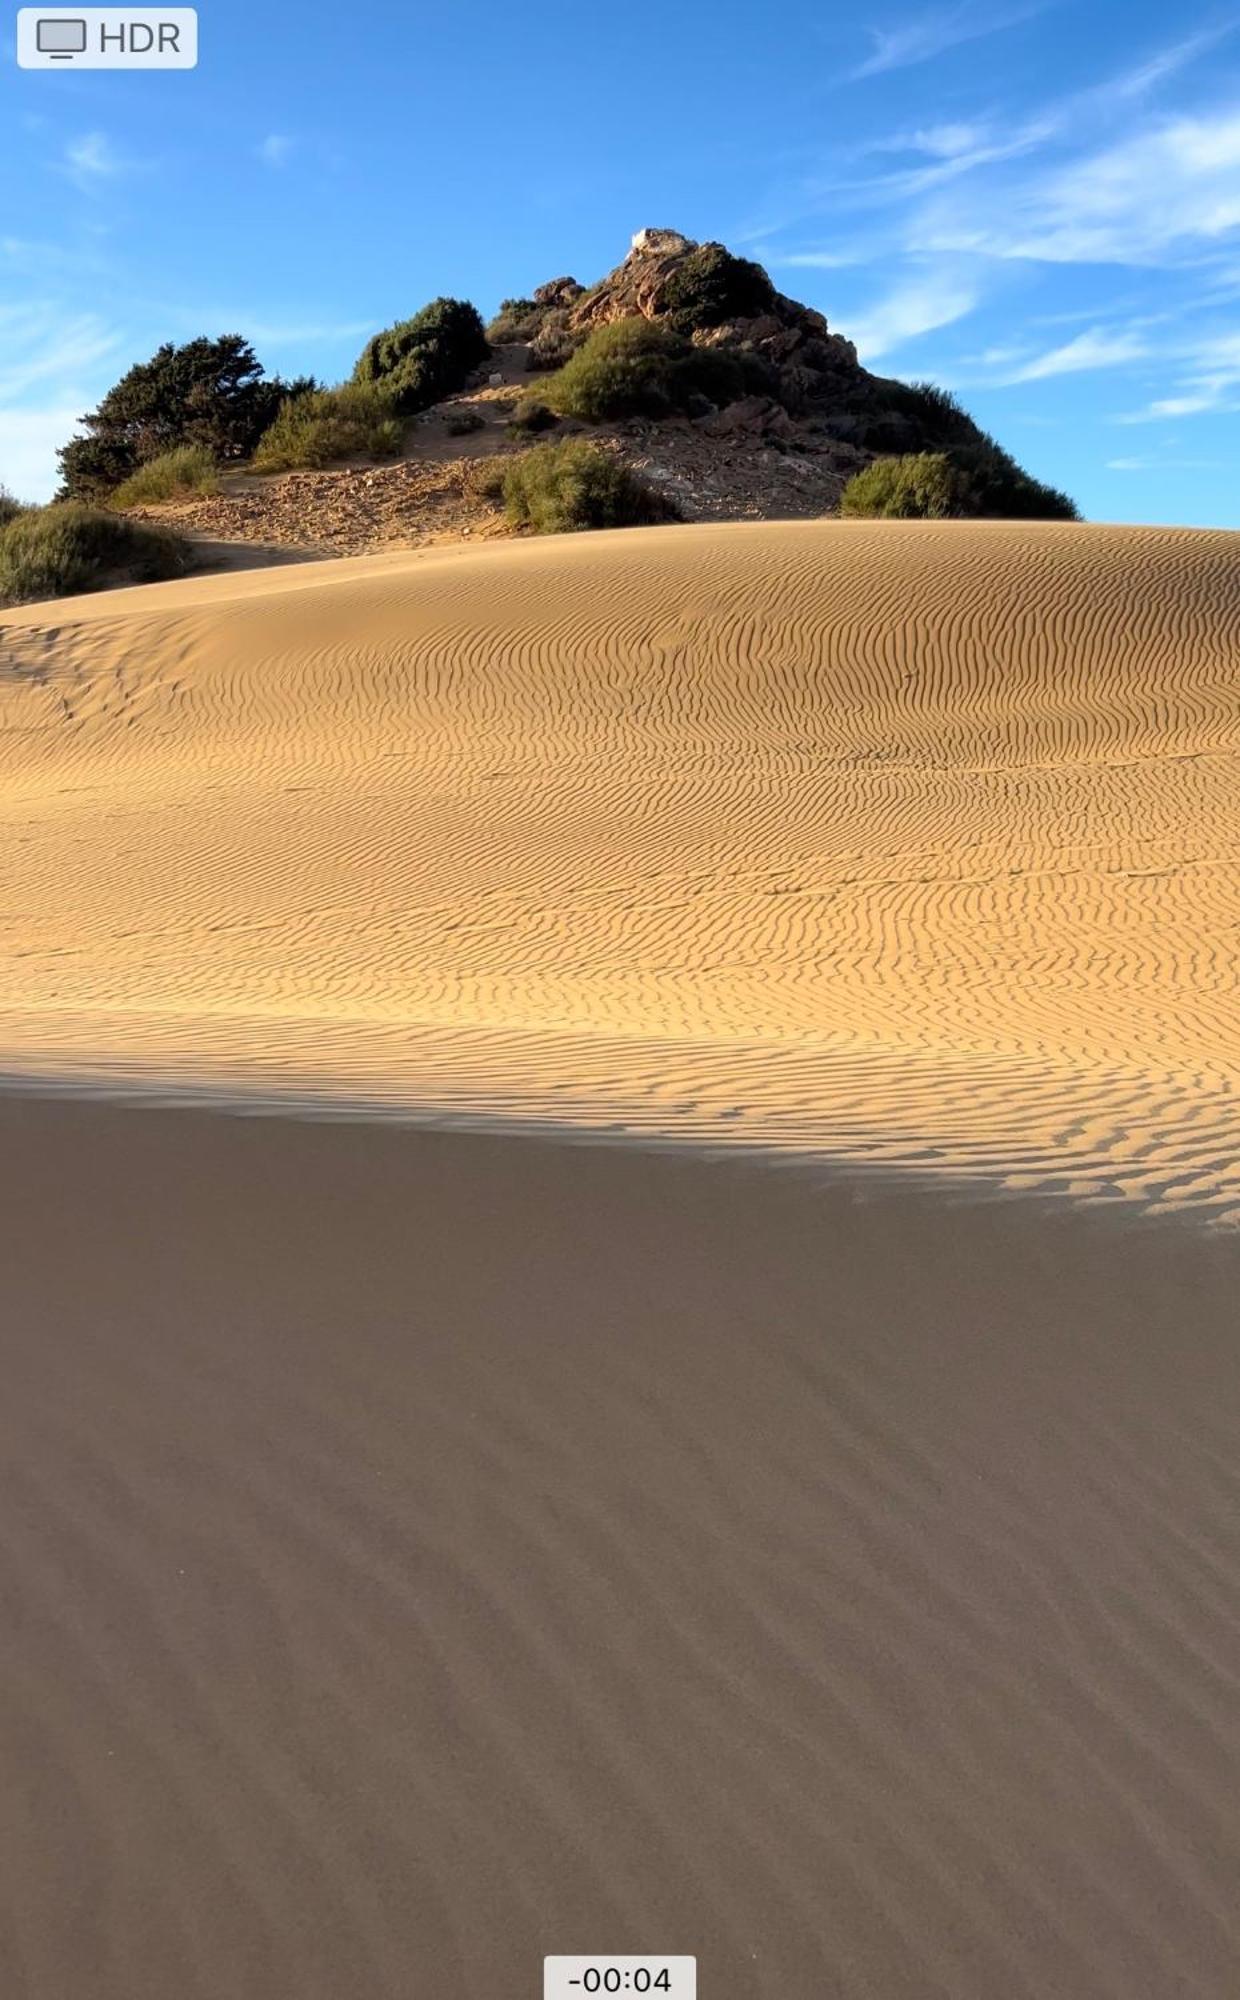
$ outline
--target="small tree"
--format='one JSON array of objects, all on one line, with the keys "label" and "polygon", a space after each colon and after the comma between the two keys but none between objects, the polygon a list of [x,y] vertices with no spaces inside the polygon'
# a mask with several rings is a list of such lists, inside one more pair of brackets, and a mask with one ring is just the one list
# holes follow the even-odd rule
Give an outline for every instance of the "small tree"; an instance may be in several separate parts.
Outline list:
[{"label": "small tree", "polygon": [[88,435],[71,440],[61,451],[62,497],[96,498],[130,477],[138,466],[182,444],[202,445],[220,463],[245,458],[268,427],[283,400],[315,386],[311,377],[288,383],[266,376],[249,343],[236,333],[213,339],[202,337],[183,344],[164,343],[149,361],[134,366],[83,419]]},{"label": "small tree", "polygon": [[485,360],[490,351],[479,313],[470,303],[441,296],[411,318],[371,337],[354,368],[353,382],[381,386],[400,415],[414,415],[440,399],[461,389],[472,370]]}]

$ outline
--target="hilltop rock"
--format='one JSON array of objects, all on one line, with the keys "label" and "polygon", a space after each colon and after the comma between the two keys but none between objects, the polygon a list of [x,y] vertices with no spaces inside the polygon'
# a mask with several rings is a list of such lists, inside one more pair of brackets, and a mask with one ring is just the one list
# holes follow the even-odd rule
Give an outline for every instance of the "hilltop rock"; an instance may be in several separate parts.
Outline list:
[{"label": "hilltop rock", "polygon": [[691,251],[697,247],[694,241],[675,230],[656,228],[643,228],[635,233],[631,240],[630,254],[655,255],[681,255]]}]

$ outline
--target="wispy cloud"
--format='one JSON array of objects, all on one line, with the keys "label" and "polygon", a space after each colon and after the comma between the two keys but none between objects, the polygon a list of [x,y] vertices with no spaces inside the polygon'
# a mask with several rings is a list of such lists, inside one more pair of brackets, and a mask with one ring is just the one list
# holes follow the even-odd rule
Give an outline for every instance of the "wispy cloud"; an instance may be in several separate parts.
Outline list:
[{"label": "wispy cloud", "polygon": [[59,400],[44,408],[0,409],[0,476],[9,490],[21,501],[42,501],[51,497],[57,481],[53,468],[57,449],[74,433],[79,421],[81,402]]},{"label": "wispy cloud", "polygon": [[82,135],[69,143],[65,149],[64,162],[65,168],[80,185],[94,181],[110,179],[123,171],[123,165],[107,135],[101,131],[94,131]]},{"label": "wispy cloud", "polygon": [[1212,459],[1188,458],[1177,458],[1163,455],[1144,457],[1120,457],[1107,461],[1107,470],[1132,473],[1162,473],[1169,470],[1221,470],[1224,466],[1224,461]]},{"label": "wispy cloud", "polygon": [[1217,244],[1240,227],[1240,109],[1229,109],[1166,121],[1110,147],[1033,176],[1017,187],[977,187],[927,218],[924,241],[933,249],[981,254],[997,259],[1065,263],[1104,263],[1158,266]]},{"label": "wispy cloud", "polygon": [[274,132],[265,137],[257,149],[259,158],[266,164],[275,168],[283,167],[289,159],[294,149],[296,141],[290,135]]},{"label": "wispy cloud", "polygon": [[977,303],[976,287],[966,279],[930,272],[913,276],[850,318],[848,330],[863,360],[874,359],[927,332],[949,325],[967,315]]},{"label": "wispy cloud", "polygon": [[1095,326],[1071,340],[1019,366],[1002,378],[1006,384],[1028,383],[1066,374],[1126,365],[1145,357],[1151,351],[1145,338],[1136,331],[1110,331]]},{"label": "wispy cloud", "polygon": [[82,313],[66,319],[52,307],[9,307],[0,311],[0,335],[4,348],[23,358],[0,367],[0,404],[16,403],[26,397],[31,388],[49,381],[64,383],[116,348],[120,336],[92,313]]},{"label": "wispy cloud", "polygon": [[1032,0],[1005,8],[988,8],[964,0],[962,5],[931,11],[891,29],[873,28],[868,30],[872,44],[871,54],[850,73],[854,81],[927,62],[957,45],[984,37],[1022,22],[1045,10],[1047,0]]},{"label": "wispy cloud", "polygon": [[1170,392],[1153,399],[1145,408],[1122,415],[1117,421],[1128,424],[1174,420],[1240,409],[1240,336],[1230,335],[1202,341],[1183,358]]}]

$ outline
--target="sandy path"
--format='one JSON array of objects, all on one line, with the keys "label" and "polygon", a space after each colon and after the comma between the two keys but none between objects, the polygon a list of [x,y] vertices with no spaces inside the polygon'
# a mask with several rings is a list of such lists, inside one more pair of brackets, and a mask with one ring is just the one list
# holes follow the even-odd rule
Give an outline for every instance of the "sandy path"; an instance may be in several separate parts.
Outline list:
[{"label": "sandy path", "polygon": [[0,1200],[6,1236],[0,1420],[0,1983],[7,2000],[494,2000],[538,1993],[543,1950],[692,1950],[708,2000],[996,2000],[1232,2000],[1240,1936],[1235,1890],[1239,1765],[1236,1237],[1012,1202],[980,1209],[883,1192],[866,1201],[751,1165],[458,1135],[11,1099],[0,1101]]},{"label": "sandy path", "polygon": [[296,1087],[452,1115],[501,1116],[798,1149],[1234,1219],[1240,1212],[1236,661],[1240,542],[1226,534],[1080,528],[825,523],[645,531],[192,581],[0,618],[0,1061],[9,1067]]}]

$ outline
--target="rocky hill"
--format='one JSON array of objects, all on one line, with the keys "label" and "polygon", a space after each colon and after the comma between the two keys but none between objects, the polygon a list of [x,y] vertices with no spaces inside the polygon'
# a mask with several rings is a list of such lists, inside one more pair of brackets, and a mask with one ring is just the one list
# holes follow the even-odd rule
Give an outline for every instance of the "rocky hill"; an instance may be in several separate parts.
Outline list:
[{"label": "rocky hill", "polygon": [[853,343],[830,328],[823,314],[780,293],[761,266],[670,229],[640,230],[621,264],[592,287],[564,275],[539,286],[528,298],[507,300],[487,330],[492,354],[461,391],[415,417],[396,463],[367,461],[267,477],[230,473],[218,493],[169,511],[194,536],[298,550],[343,553],[505,532],[488,465],[537,441],[528,427],[530,407],[591,334],[616,322],[643,320],[665,328],[697,355],[725,359],[744,375],[722,394],[690,393],[681,403],[585,423],[573,416],[544,415],[558,434],[586,431],[666,494],[687,519],[812,518],[833,511],[849,478],[877,456],[929,450],[991,455],[1031,490],[1036,488],[946,394],[874,375],[860,365]]}]

